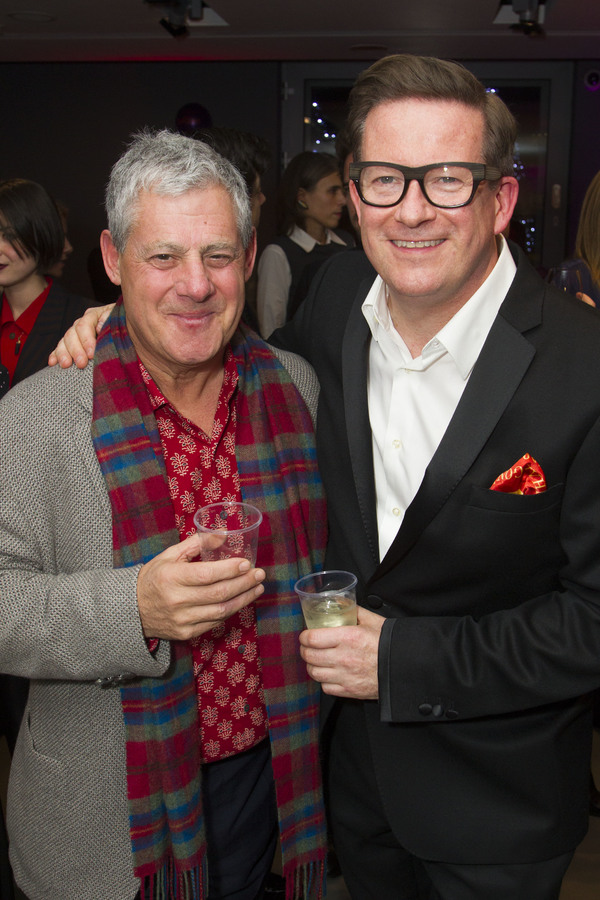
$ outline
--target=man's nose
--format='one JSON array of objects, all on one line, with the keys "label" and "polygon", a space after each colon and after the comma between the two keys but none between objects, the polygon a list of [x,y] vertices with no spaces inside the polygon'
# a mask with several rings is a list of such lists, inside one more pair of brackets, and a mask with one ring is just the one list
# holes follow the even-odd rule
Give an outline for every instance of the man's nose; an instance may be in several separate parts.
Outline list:
[{"label": "man's nose", "polygon": [[210,267],[206,266],[203,260],[198,258],[187,259],[180,271],[180,276],[178,280],[178,292],[183,293],[197,300],[201,301],[211,296],[215,289],[210,274]]},{"label": "man's nose", "polygon": [[421,222],[435,218],[436,210],[428,201],[420,184],[416,179],[411,179],[408,184],[405,195],[401,202],[394,209],[396,219],[412,226]]}]

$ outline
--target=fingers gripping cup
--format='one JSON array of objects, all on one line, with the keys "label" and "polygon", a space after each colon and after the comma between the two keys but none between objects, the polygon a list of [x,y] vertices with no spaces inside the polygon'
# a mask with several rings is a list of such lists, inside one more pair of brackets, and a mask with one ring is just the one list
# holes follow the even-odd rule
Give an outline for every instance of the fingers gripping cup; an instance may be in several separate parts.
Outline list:
[{"label": "fingers gripping cup", "polygon": [[295,590],[299,597],[307,628],[318,628],[357,624],[356,589],[357,579],[352,573],[332,570],[310,574],[300,579],[295,585]]},{"label": "fingers gripping cup", "polygon": [[212,561],[233,558],[246,558],[255,566],[256,561],[259,527],[262,520],[262,513],[255,507],[249,504],[225,501],[208,505],[198,510],[194,516],[194,523],[199,534],[210,535],[211,539],[200,551],[201,561]]}]

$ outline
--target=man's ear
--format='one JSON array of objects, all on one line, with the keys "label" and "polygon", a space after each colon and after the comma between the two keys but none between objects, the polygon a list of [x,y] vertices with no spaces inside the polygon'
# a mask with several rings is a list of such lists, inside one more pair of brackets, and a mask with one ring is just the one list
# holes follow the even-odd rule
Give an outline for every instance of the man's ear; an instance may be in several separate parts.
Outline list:
[{"label": "man's ear", "polygon": [[361,222],[362,206],[360,198],[354,181],[349,181],[349,190],[351,198],[355,208],[358,221],[360,226]]},{"label": "man's ear", "polygon": [[256,229],[253,227],[250,241],[245,251],[245,258],[244,275],[245,281],[248,281],[253,271],[257,250],[257,240]]},{"label": "man's ear", "polygon": [[499,186],[495,189],[495,228],[494,233],[497,235],[503,233],[509,225],[518,197],[519,187],[517,179],[511,176],[506,176],[501,179]]},{"label": "man's ear", "polygon": [[119,261],[119,254],[113,242],[112,237],[109,231],[105,229],[102,232],[100,238],[100,247],[106,272],[111,282],[116,285],[120,285],[121,281]]}]

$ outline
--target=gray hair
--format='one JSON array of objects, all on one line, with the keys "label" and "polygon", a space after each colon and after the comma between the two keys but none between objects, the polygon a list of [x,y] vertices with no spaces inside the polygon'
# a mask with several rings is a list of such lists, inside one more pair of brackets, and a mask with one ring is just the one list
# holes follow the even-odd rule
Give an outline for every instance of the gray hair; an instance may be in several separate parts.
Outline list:
[{"label": "gray hair", "polygon": [[239,236],[244,248],[248,247],[252,233],[251,210],[245,182],[235,167],[205,144],[192,138],[164,130],[156,132],[145,130],[134,135],[126,151],[112,168],[106,191],[105,200],[109,231],[117,251],[122,254],[135,222],[141,191],[151,191],[159,195],[174,197],[193,189],[206,189],[220,185],[226,190],[233,203]]}]

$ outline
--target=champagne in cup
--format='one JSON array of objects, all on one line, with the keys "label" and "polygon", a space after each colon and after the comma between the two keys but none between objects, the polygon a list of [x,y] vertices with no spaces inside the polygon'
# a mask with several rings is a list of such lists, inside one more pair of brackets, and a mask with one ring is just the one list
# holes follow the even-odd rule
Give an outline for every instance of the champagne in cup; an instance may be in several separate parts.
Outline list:
[{"label": "champagne in cup", "polygon": [[332,627],[357,624],[356,588],[357,578],[352,573],[336,570],[330,570],[311,574],[303,577],[295,585],[295,590],[299,597],[307,628]]}]

